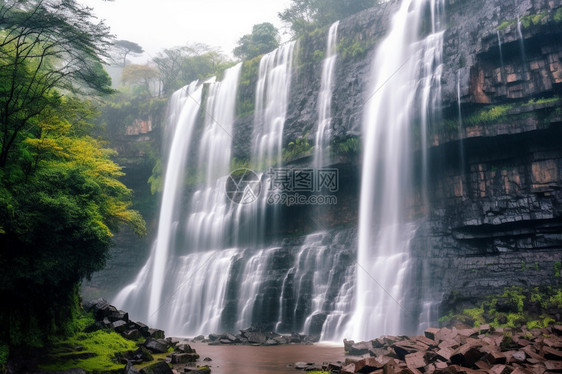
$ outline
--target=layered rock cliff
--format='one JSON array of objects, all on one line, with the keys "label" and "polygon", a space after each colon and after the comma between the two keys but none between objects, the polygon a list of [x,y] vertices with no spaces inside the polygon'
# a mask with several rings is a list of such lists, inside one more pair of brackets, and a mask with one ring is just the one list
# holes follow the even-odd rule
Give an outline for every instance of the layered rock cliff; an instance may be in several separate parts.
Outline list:
[{"label": "layered rock cliff", "polygon": [[[443,302],[454,296],[456,301],[470,303],[487,294],[500,292],[509,285],[534,286],[561,285],[561,277],[555,277],[555,265],[562,260],[562,18],[562,4],[552,0],[448,0],[445,7],[447,28],[444,37],[441,118],[431,130],[429,156],[430,174],[428,186],[411,198],[411,218],[419,225],[411,244],[414,261],[410,271],[405,318],[414,320],[421,312],[420,295],[429,293],[434,301],[433,313],[443,312],[448,304]],[[280,256],[291,260],[277,262],[271,273],[286,274],[303,239],[300,235],[330,229],[332,239],[341,233],[335,244],[352,257],[356,249],[355,229],[358,217],[361,160],[360,143],[364,105],[369,99],[369,74],[378,43],[385,34],[399,2],[391,1],[341,21],[338,33],[338,58],[332,108],[332,165],[340,169],[340,186],[337,205],[325,208],[320,216],[309,206],[286,207],[282,211],[282,224],[270,228],[271,246],[281,246]],[[284,133],[284,146],[303,138],[312,144],[317,122],[317,104],[322,60],[327,29],[302,38],[299,42],[295,59],[289,108]],[[239,100],[250,104],[240,109],[234,132],[234,155],[238,160],[248,159],[252,121],[251,103],[256,76],[250,74],[256,65],[244,64]],[[288,161],[288,166],[311,167],[312,153],[304,152]],[[262,294],[263,300],[273,300],[283,285],[273,278]],[[273,318],[263,317],[263,324],[273,324]],[[410,331],[417,328],[406,320],[405,324]],[[119,245],[117,251],[128,252],[127,246]],[[267,306],[264,301],[263,312],[279,306]],[[103,283],[103,273],[97,277],[98,286]],[[109,273],[116,269],[114,260],[110,264]],[[423,204],[421,195],[426,195],[429,203]],[[356,265],[346,257],[347,267]],[[293,306],[297,300],[284,300]],[[419,152],[419,137],[414,147]],[[347,238],[347,246],[340,238]]]}]

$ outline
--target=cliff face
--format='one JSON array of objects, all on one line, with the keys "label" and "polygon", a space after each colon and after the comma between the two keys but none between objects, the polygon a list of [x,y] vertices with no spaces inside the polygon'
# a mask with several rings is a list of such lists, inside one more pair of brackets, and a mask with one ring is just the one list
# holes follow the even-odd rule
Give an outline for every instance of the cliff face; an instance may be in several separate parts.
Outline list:
[{"label": "cliff face", "polygon": [[[442,90],[443,104],[442,121],[431,130],[429,198],[429,210],[414,202],[411,215],[419,218],[419,227],[411,246],[416,265],[411,269],[409,295],[413,314],[420,313],[418,300],[425,288],[431,288],[434,300],[446,300],[454,294],[456,301],[474,301],[485,294],[500,293],[506,287],[560,285],[560,277],[555,277],[555,265],[562,257],[562,100],[562,6],[559,2],[538,0],[466,1],[450,1],[446,5],[447,28],[444,39]],[[383,37],[398,3],[394,1],[377,8],[368,10],[340,23],[336,86],[333,98],[333,135],[335,143],[361,134],[361,120],[369,84],[368,77],[378,40]],[[319,84],[319,64],[298,65],[295,76],[289,115],[285,128],[286,143],[307,135],[312,143],[316,124],[316,101]],[[340,169],[349,171],[340,184],[350,187],[339,201],[344,203],[325,214],[315,229],[353,223],[342,211],[356,217],[359,188],[360,157],[338,156],[334,162]],[[289,227],[305,227],[313,230],[306,210],[288,209]],[[308,62],[321,45],[319,40],[301,40],[299,56]],[[308,165],[305,158],[294,165]]]},{"label": "cliff face", "polygon": [[[507,286],[532,286],[561,285],[561,277],[555,277],[555,265],[562,257],[562,30],[562,3],[552,0],[448,0],[445,7],[447,28],[444,37],[441,120],[431,129],[429,157],[430,173],[429,184],[426,188],[429,205],[412,198],[411,217],[419,225],[411,244],[413,265],[410,270],[405,306],[409,311],[404,318],[415,320],[420,313],[420,295],[430,293],[436,308],[455,294],[455,300],[471,302],[486,294],[499,293]],[[338,57],[332,107],[332,166],[340,168],[340,188],[337,193],[338,205],[324,208],[321,215],[309,206],[283,208],[281,225],[271,229],[271,246],[280,246],[279,256],[292,259],[304,239],[303,234],[330,229],[329,238],[338,237],[334,254],[346,252],[346,261],[339,274],[355,264],[351,259],[356,249],[356,229],[358,216],[361,156],[357,148],[347,152],[337,147],[350,139],[361,138],[363,110],[370,87],[369,76],[378,41],[385,36],[399,1],[391,1],[341,21],[338,32]],[[327,29],[299,40],[294,66],[289,108],[284,131],[284,145],[304,138],[313,145],[317,122],[317,103]],[[239,159],[248,158],[252,128],[252,113],[237,119],[234,132],[234,156]],[[116,254],[107,271],[96,275],[94,280],[99,284],[125,262],[129,239],[118,236]],[[282,284],[273,275],[260,296],[265,300],[279,300]],[[288,166],[311,167],[312,157],[308,153],[290,161]],[[293,261],[277,261],[270,274],[289,272]],[[264,302],[262,308],[263,324],[273,324],[277,315],[267,317],[268,304]],[[256,77],[250,77],[249,84],[239,93],[251,98]],[[405,320],[406,329],[415,330],[415,326]],[[150,240],[143,242],[147,255]],[[132,188],[145,182],[133,180]],[[298,301],[286,299],[286,303],[291,306]],[[110,275],[113,284],[123,283]],[[227,306],[224,319],[229,320]],[[234,303],[235,295],[226,302]]]}]

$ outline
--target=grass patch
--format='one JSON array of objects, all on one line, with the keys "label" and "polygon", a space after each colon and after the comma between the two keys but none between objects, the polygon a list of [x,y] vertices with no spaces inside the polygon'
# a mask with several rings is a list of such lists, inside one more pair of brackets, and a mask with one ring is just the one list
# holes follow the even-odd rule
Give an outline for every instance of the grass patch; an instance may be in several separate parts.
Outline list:
[{"label": "grass patch", "polygon": [[99,330],[91,333],[80,332],[69,338],[63,340],[59,340],[54,343],[49,351],[49,362],[38,366],[44,370],[66,370],[74,368],[81,368],[90,372],[116,370],[123,369],[124,365],[115,361],[115,353],[128,351],[137,349],[136,343],[126,339],[112,331]]}]

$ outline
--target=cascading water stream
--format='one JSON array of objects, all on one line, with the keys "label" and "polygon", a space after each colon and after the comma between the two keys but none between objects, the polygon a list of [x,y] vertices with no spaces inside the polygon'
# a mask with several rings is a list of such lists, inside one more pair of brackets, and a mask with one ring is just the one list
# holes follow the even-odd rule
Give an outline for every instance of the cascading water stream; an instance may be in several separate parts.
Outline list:
[{"label": "cascading water stream", "polygon": [[317,169],[329,162],[329,155],[324,155],[324,149],[330,140],[331,124],[331,109],[332,95],[334,86],[335,70],[337,55],[336,47],[337,39],[337,32],[340,21],[336,21],[329,29],[327,41],[326,54],[323,64],[321,79],[321,86],[318,98],[318,125],[315,140],[315,151],[313,164]]},{"label": "cascading water stream", "polygon": [[[357,285],[354,313],[346,333],[347,337],[355,339],[367,339],[384,334],[395,334],[401,331],[401,315],[403,311],[400,298],[403,293],[403,278],[409,263],[409,243],[415,233],[415,225],[408,221],[406,209],[413,202],[412,133],[415,116],[419,115],[422,155],[422,181],[426,181],[427,166],[425,166],[427,127],[432,119],[439,101],[443,31],[440,26],[444,8],[444,0],[403,0],[397,13],[393,17],[390,32],[378,48],[372,68],[374,86],[368,99],[364,119],[364,149],[360,204]],[[430,7],[432,18],[431,30],[424,39],[418,35],[426,6]]]},{"label": "cascading water stream", "polygon": [[504,77],[503,79],[504,71],[504,63],[502,45],[500,33],[501,32],[497,31],[497,35],[499,51],[501,68],[500,72],[501,76],[501,80],[503,83]]},{"label": "cascading water stream", "polygon": [[520,20],[520,17],[518,15],[517,20],[517,33],[519,38],[521,53],[523,71],[527,71],[526,65],[526,61],[527,61],[525,48],[523,35],[522,32],[522,24]]},{"label": "cascading water stream", "polygon": [[[181,107],[171,109],[175,111],[179,109],[180,113],[171,146],[165,178],[162,203],[159,222],[159,229],[155,249],[152,271],[151,288],[148,305],[148,322],[153,324],[157,321],[160,308],[162,290],[165,279],[165,273],[168,260],[169,249],[172,237],[175,215],[176,202],[180,193],[189,144],[193,131],[194,125],[199,109],[199,103],[201,99],[202,86],[197,87],[197,83],[193,83],[184,89],[184,94],[177,102]],[[177,99],[173,99],[174,105]]]},{"label": "cascading water stream", "polygon": [[457,71],[457,98],[458,120],[458,131],[459,143],[460,165],[460,170],[464,170],[465,165],[464,146],[463,124],[462,117],[461,97],[460,76],[460,71]]},{"label": "cascading water stream", "polygon": [[[203,86],[195,82],[174,94],[169,107],[171,126],[175,126],[164,183],[163,198],[156,241],[147,263],[133,284],[126,287],[115,297],[114,303],[119,306],[140,313],[139,318],[153,325],[179,332],[194,326],[201,327],[208,318],[202,313],[193,313],[189,315],[190,321],[174,318],[183,307],[189,307],[191,300],[186,303],[177,303],[177,299],[183,299],[194,292],[180,292],[187,282],[196,282],[187,270],[185,264],[194,261],[189,253],[218,243],[224,231],[224,224],[217,216],[224,215],[226,208],[224,190],[217,180],[227,175],[230,163],[230,152],[232,139],[229,130],[232,126],[237,85],[241,64],[227,70],[223,82],[209,82],[209,92],[206,110],[206,124],[200,144],[198,159],[187,163],[195,127],[200,110]],[[196,176],[203,175],[205,179],[202,189],[194,193],[186,233],[181,226],[180,208],[183,204],[182,194],[186,165],[198,165],[190,171]],[[207,259],[199,259],[199,264],[211,261],[213,265],[224,264],[212,251],[204,255],[211,257]],[[205,298],[205,288],[194,288],[190,286],[190,290],[201,290],[198,303],[214,302]],[[217,280],[218,286],[211,290],[215,299],[215,291],[221,287],[221,281]],[[187,256],[178,260],[176,251]],[[224,268],[215,275],[224,276]],[[148,314],[142,315],[143,309]]]}]

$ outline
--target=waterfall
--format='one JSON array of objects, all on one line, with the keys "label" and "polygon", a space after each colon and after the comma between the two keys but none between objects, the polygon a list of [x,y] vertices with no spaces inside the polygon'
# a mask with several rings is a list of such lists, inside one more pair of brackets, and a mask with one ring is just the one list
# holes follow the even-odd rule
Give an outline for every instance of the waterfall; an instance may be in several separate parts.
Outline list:
[{"label": "waterfall", "polygon": [[503,83],[503,77],[504,71],[503,73],[504,67],[504,62],[503,55],[501,38],[499,30],[497,32],[498,45],[499,49],[500,60],[501,68],[500,72],[501,76],[501,80]]},{"label": "waterfall", "polygon": [[337,57],[336,45],[337,39],[337,32],[339,21],[335,21],[329,29],[327,41],[326,54],[323,64],[321,79],[321,86],[318,98],[318,123],[315,144],[314,162],[313,163],[316,168],[320,168],[329,161],[329,155],[324,155],[324,147],[329,144],[331,128],[331,106],[334,83],[336,61]]},{"label": "waterfall", "polygon": [[458,120],[458,131],[459,143],[460,165],[460,170],[464,170],[465,165],[464,146],[463,126],[462,115],[461,99],[460,76],[460,69],[457,73],[457,98]]},{"label": "waterfall", "polygon": [[[396,334],[401,332],[403,280],[409,264],[409,244],[416,230],[416,225],[408,220],[407,208],[413,201],[412,135],[414,123],[420,123],[422,158],[422,181],[426,181],[427,166],[426,162],[427,130],[439,101],[443,31],[440,27],[444,9],[444,0],[403,0],[397,13],[393,16],[391,28],[388,35],[379,46],[372,67],[373,88],[367,100],[364,118],[364,148],[360,203],[357,284],[353,317],[346,333],[348,338],[367,339],[384,334]],[[431,30],[425,38],[418,35],[427,5],[430,7],[432,18]]]},{"label": "waterfall", "polygon": [[172,111],[179,111],[179,116],[170,150],[163,191],[163,196],[159,221],[159,226],[154,255],[148,307],[148,322],[153,323],[157,322],[160,308],[162,290],[164,282],[170,244],[172,240],[172,233],[175,228],[176,201],[179,199],[190,140],[193,133],[194,125],[199,109],[199,103],[201,99],[202,86],[193,83],[176,96],[182,96],[172,100],[173,106]]},{"label": "waterfall", "polygon": [[[187,161],[193,154],[193,138],[201,104],[203,85],[195,82],[173,94],[169,106],[169,123],[173,130],[165,177],[157,237],[148,261],[133,283],[122,290],[115,298],[114,303],[122,308],[135,311],[140,319],[156,326],[174,331],[195,331],[189,328],[199,328],[209,322],[204,312],[189,314],[190,321],[184,321],[176,316],[184,315],[180,311],[193,305],[217,305],[220,293],[215,293],[226,281],[217,279],[205,285],[214,286],[209,293],[205,287],[194,287],[200,274],[189,274],[195,269],[194,264],[202,266],[208,261],[216,266],[230,264],[220,257],[224,254],[209,252],[200,257],[190,253],[203,249],[215,249],[223,241],[225,225],[222,219],[227,209],[223,179],[229,171],[235,98],[241,64],[227,70],[222,82],[208,81],[207,105],[205,109],[205,126],[203,130],[197,159]],[[190,205],[190,213],[185,227],[182,212],[185,169],[190,169],[189,177],[204,178],[201,188],[193,193]],[[196,304],[191,300],[184,304],[177,301],[189,299],[194,292],[200,293],[192,298],[198,300]],[[222,268],[212,276],[223,277],[226,269]]]},{"label": "waterfall", "polygon": [[295,42],[290,42],[263,56],[260,62],[258,81],[256,87],[256,96],[254,122],[254,143],[252,157],[253,165],[260,166],[265,169],[274,165],[282,165],[282,146],[283,130],[287,111],[291,79],[292,64]]},{"label": "waterfall", "polygon": [[525,50],[524,39],[522,33],[522,24],[520,20],[520,18],[518,15],[517,20],[517,31],[519,39],[520,44],[522,63],[524,73],[526,70],[526,54]]},{"label": "waterfall", "polygon": [[[283,131],[288,108],[294,48],[296,44],[294,41],[285,44],[273,51],[263,56],[260,61],[258,79],[256,85],[256,90],[251,167],[258,173],[261,180],[265,182],[265,175],[270,168],[276,166],[282,166],[282,151]],[[266,227],[267,196],[264,192],[259,198],[257,202],[248,206],[242,204],[236,209],[239,220],[244,222],[246,227],[239,235],[239,239],[243,242],[255,247],[263,243]],[[275,221],[275,214],[270,218]],[[274,221],[269,225],[275,225]]]}]

